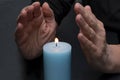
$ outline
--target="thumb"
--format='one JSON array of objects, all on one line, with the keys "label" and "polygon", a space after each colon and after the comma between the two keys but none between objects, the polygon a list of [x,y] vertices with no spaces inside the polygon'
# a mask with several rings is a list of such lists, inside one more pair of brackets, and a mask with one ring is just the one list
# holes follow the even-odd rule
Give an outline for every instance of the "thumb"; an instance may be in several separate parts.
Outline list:
[{"label": "thumb", "polygon": [[50,7],[46,1],[42,6],[43,14],[46,20],[49,21],[56,19],[54,17],[54,12],[53,11]]}]

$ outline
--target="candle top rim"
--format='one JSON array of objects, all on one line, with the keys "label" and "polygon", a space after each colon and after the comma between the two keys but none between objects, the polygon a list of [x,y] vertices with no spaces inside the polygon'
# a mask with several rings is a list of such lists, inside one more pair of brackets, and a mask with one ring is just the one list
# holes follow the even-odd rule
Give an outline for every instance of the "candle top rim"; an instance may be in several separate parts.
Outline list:
[{"label": "candle top rim", "polygon": [[66,42],[58,42],[56,47],[55,42],[49,42],[47,43],[43,46],[43,51],[49,53],[65,53],[71,51],[71,47],[72,48],[70,44]]}]

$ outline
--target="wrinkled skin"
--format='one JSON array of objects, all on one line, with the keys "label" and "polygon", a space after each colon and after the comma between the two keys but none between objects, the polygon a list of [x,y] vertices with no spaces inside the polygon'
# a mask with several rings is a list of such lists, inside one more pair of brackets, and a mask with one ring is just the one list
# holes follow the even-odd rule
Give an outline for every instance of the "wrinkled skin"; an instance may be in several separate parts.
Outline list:
[{"label": "wrinkled skin", "polygon": [[87,60],[90,64],[97,65],[99,67],[102,65],[100,64],[105,65],[105,60],[107,60],[107,56],[108,57],[106,53],[107,50],[106,35],[103,23],[95,17],[95,16],[92,12],[90,6],[85,6],[84,8],[81,4],[77,3],[74,8],[74,9],[76,13],[76,22],[79,28],[80,28],[80,32],[78,34],[78,39],[80,43],[82,49],[87,59]]},{"label": "wrinkled skin", "polygon": [[37,57],[41,55],[43,45],[47,42],[52,41],[54,39],[56,31],[57,24],[55,20],[53,11],[52,10],[47,3],[44,3],[41,7],[39,2],[34,2],[33,4],[26,7],[22,9],[18,17],[17,24],[17,26],[15,34],[15,39],[20,51],[23,55],[24,57],[28,59],[32,59]]}]

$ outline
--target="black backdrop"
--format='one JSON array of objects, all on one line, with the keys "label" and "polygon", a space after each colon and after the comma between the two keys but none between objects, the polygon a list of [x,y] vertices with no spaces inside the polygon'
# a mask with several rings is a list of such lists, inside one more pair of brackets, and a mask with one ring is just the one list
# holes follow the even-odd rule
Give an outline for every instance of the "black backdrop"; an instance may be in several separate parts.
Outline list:
[{"label": "black backdrop", "polygon": [[14,41],[14,34],[16,26],[16,20],[19,13],[21,9],[25,6],[30,3],[30,0],[0,0],[0,80],[23,80],[23,76],[24,70],[23,70],[24,68],[22,63],[22,59],[19,53],[18,53],[16,45]]}]

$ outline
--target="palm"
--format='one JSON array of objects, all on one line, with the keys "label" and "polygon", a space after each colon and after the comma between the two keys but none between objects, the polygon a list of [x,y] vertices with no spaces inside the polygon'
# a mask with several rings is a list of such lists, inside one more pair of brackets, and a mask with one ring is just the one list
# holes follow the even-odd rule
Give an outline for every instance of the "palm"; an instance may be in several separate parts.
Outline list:
[{"label": "palm", "polygon": [[99,20],[98,20],[92,12],[90,6],[85,6],[84,8],[81,4],[77,3],[75,6],[75,12],[77,13],[76,20],[77,23],[80,28],[80,33],[78,34],[78,38],[80,42],[81,47],[87,59],[87,61],[91,64],[93,64],[97,66],[97,67],[100,66],[101,63],[103,66],[106,59],[107,56],[108,58],[108,55],[106,55],[107,48],[106,37],[105,37],[106,35],[104,27],[104,24]]},{"label": "palm", "polygon": [[37,57],[42,50],[43,45],[47,42],[52,40],[53,39],[55,35],[56,29],[55,29],[57,25],[54,19],[55,18],[49,18],[51,17],[46,15],[45,17],[46,12],[45,14],[44,11],[39,14],[41,15],[38,15],[38,16],[24,22],[22,23],[21,21],[21,25],[22,25],[24,29],[20,31],[23,33],[19,35],[21,35],[21,37],[18,37],[19,33],[18,34],[16,29],[16,37],[17,45],[18,43],[20,49],[25,57],[32,58]]}]

